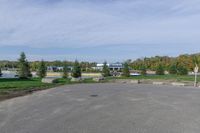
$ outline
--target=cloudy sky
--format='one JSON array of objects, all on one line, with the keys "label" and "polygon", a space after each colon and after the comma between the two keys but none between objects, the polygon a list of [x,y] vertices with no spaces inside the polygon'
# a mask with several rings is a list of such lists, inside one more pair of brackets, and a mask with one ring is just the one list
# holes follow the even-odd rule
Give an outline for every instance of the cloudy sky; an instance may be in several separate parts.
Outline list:
[{"label": "cloudy sky", "polygon": [[110,61],[123,61],[127,59],[134,59],[147,56],[164,55],[174,56],[185,53],[196,53],[200,52],[200,0],[0,0],[0,60],[5,59],[16,60],[20,52],[22,51],[26,52],[29,60],[38,60],[42,59],[49,60],[54,60],[58,59],[63,60],[72,60],[76,59],[88,61],[96,61],[100,62],[105,60]]}]

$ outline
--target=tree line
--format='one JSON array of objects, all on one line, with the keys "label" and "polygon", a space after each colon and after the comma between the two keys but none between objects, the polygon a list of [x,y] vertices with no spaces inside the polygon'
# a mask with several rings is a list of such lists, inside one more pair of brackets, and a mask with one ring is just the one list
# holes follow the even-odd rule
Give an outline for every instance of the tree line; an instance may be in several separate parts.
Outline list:
[{"label": "tree line", "polygon": [[[157,71],[156,72],[157,75],[161,75],[165,74],[165,71],[167,71],[171,74],[184,75],[188,74],[188,71],[193,71],[193,70],[196,65],[200,66],[200,54],[196,54],[188,55],[190,54],[185,54],[177,57],[161,56],[150,57],[140,58],[133,61],[129,60],[128,60],[124,63],[124,67],[122,72],[124,77],[125,75],[126,77],[130,76],[130,74],[129,70],[132,69],[136,70],[140,70],[141,75],[146,75],[147,70]],[[18,74],[19,74],[21,78],[27,77],[31,77],[31,71],[37,71],[38,76],[41,77],[45,77],[46,70],[46,66],[63,66],[63,77],[68,77],[68,72],[67,68],[68,66],[72,66],[76,69],[73,69],[74,77],[78,77],[81,76],[81,72],[92,72],[97,71],[92,69],[92,67],[95,67],[97,63],[93,62],[92,63],[88,62],[80,62],[80,63],[77,61],[73,62],[67,61],[40,61],[28,62],[27,60],[24,52],[22,52],[18,61],[0,61],[0,77],[2,74],[1,69],[4,68],[14,68],[18,70]],[[108,67],[106,62],[104,62],[103,70],[102,72],[103,76],[110,76],[111,74]]]},{"label": "tree line", "polygon": [[167,71],[171,74],[173,74],[184,75],[188,73],[188,71],[193,71],[193,70],[196,65],[200,66],[200,54],[193,54],[191,55],[185,54],[177,57],[159,56],[152,57],[148,58],[148,57],[138,59],[132,62],[129,62],[130,67],[135,70],[140,70],[143,72],[147,71],[145,70],[159,71],[161,71],[156,73],[160,74],[163,74],[163,71]]},{"label": "tree line", "polygon": [[[19,62],[17,61],[12,61],[2,60],[4,61],[0,61],[0,68],[5,70],[10,69],[18,69],[19,66]],[[47,65],[45,66],[54,66],[58,67],[67,65],[68,66],[74,66],[75,62],[73,61],[60,61],[56,60],[58,61],[45,61],[43,62]],[[96,72],[96,70],[93,70],[92,67],[95,67],[97,63],[93,62],[79,62],[80,65],[83,72]],[[41,61],[29,61],[30,70],[33,71],[37,71],[39,67]]]}]

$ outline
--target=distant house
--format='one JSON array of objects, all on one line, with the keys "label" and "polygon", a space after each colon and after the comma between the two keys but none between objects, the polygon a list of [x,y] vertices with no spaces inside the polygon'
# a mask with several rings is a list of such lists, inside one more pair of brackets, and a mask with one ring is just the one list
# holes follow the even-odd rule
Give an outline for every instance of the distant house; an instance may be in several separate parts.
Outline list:
[{"label": "distant house", "polygon": [[113,63],[109,65],[110,70],[113,71],[122,71],[123,67],[123,64],[118,62],[117,63]]},{"label": "distant house", "polygon": [[[53,72],[61,70],[61,67],[58,68],[57,66],[47,66],[47,71],[52,71]],[[63,68],[62,69],[63,71]]]},{"label": "distant house", "polygon": [[[96,64],[96,66],[94,67],[92,67],[92,69],[100,71],[104,70],[103,69],[104,64],[100,63],[102,64]],[[106,65],[109,66],[109,64]]]},{"label": "distant house", "polygon": [[[63,68],[65,67],[59,66],[48,66],[47,69],[47,71],[58,72],[59,71],[63,71]],[[72,66],[68,66],[68,70],[70,71],[74,68]]]}]

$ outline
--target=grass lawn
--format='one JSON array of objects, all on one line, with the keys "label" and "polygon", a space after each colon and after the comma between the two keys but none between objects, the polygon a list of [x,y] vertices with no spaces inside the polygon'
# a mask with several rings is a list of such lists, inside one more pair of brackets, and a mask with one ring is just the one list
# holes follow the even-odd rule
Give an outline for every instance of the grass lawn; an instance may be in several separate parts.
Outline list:
[{"label": "grass lawn", "polygon": [[0,92],[7,90],[7,91],[11,90],[9,91],[21,90],[36,89],[34,88],[38,89],[42,89],[47,88],[60,84],[64,83],[63,82],[54,84],[49,84],[43,83],[42,84],[41,79],[37,78],[34,78],[30,79],[0,79]]},{"label": "grass lawn", "polygon": [[84,83],[97,83],[91,79],[93,78],[85,79],[83,81],[79,82],[71,82],[70,79],[64,79],[62,78],[58,80],[58,83],[54,83],[50,84],[46,83],[42,83],[40,78],[34,78],[30,79],[0,79],[0,94],[1,92],[10,91],[17,91],[30,90],[35,89],[37,90],[49,88],[61,85],[67,84]]},{"label": "grass lawn", "polygon": [[[181,81],[179,82],[183,81],[181,82],[188,81],[194,81],[194,76],[184,75],[148,75],[144,76],[139,76],[123,77],[109,77],[107,78],[108,80],[113,79],[136,79],[140,80],[144,79],[157,80],[165,80],[178,81],[176,82]],[[200,76],[198,76],[198,81],[200,81]]]}]

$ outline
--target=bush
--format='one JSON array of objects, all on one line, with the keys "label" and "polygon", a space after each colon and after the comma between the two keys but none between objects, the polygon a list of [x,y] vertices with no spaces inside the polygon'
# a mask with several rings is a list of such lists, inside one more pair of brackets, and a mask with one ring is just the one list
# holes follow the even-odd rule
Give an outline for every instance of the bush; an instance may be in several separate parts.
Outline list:
[{"label": "bush", "polygon": [[59,79],[55,79],[51,82],[55,83],[59,83]]},{"label": "bush", "polygon": [[177,69],[177,74],[180,75],[187,75],[188,73],[188,72],[187,68],[182,66],[178,66]]},{"label": "bush", "polygon": [[76,60],[74,64],[74,66],[72,72],[72,77],[77,78],[81,77],[81,68],[79,62]]},{"label": "bush", "polygon": [[171,65],[169,68],[169,73],[172,74],[177,74],[177,69],[176,65]]},{"label": "bush", "polygon": [[156,74],[159,75],[164,75],[164,69],[162,65],[158,65],[156,69]]},{"label": "bush", "polygon": [[127,62],[125,62],[124,65],[123,72],[123,76],[128,77],[130,76],[129,66]]},{"label": "bush", "polygon": [[140,68],[140,74],[142,75],[146,75],[146,68],[143,64]]}]

